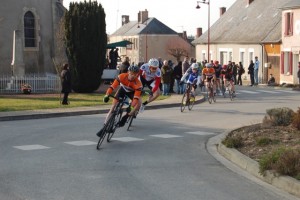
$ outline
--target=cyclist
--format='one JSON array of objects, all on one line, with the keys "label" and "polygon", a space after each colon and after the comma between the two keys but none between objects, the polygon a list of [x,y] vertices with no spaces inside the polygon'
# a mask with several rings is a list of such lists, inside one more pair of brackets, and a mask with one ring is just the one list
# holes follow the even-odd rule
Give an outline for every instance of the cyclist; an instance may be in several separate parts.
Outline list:
[{"label": "cyclist", "polygon": [[[222,74],[225,87],[227,86],[227,82],[229,81],[229,83],[230,83],[232,87],[233,94],[235,97],[235,89],[233,81],[233,67],[230,65],[223,65],[221,72],[221,74]],[[227,87],[226,89],[228,89]]]},{"label": "cyclist", "polygon": [[[186,77],[188,77],[186,82],[188,83],[186,84],[191,84],[193,86],[191,91],[192,97],[195,97],[195,91],[197,87],[200,83],[201,77],[199,74],[199,65],[197,63],[193,63],[190,67],[182,77],[180,83],[182,85],[184,81],[185,79],[186,81]],[[189,95],[188,93],[187,95]]]},{"label": "cyclist", "polygon": [[213,67],[215,71],[216,77],[216,91],[217,91],[219,95],[221,95],[221,91],[220,80],[220,76],[222,68],[222,65],[219,64],[219,61],[215,60],[217,61],[214,61],[214,63]]},{"label": "cyclist", "polygon": [[[120,127],[124,125],[129,115],[134,115],[136,111],[138,111],[141,105],[141,98],[142,84],[138,77],[139,77],[139,67],[137,66],[130,66],[127,73],[123,73],[117,76],[117,77],[111,85],[110,88],[107,89],[106,94],[103,99],[103,100],[106,104],[109,100],[109,96],[113,91],[115,89],[120,85],[120,87],[116,93],[115,96],[118,100],[118,98],[122,98],[126,95],[127,96],[132,100],[131,104],[131,108],[126,115],[123,116],[119,124]],[[115,107],[118,102],[116,99],[113,99],[112,107],[111,108],[107,115],[104,123],[106,123]],[[100,138],[103,133],[103,129],[101,129],[96,135]]]},{"label": "cyclist", "polygon": [[208,83],[211,82],[213,87],[213,91],[215,95],[216,91],[216,86],[215,88],[216,77],[214,68],[213,68],[211,63],[207,63],[206,62],[205,67],[202,71],[202,79],[206,84],[206,88],[208,92]]},{"label": "cyclist", "polygon": [[140,68],[140,74],[141,74],[140,78],[143,85],[143,89],[146,86],[151,90],[148,100],[142,103],[141,107],[141,111],[143,111],[144,107],[149,103],[153,101],[160,95],[160,91],[159,87],[161,80],[161,71],[159,67],[159,62],[157,59],[153,58],[151,58],[148,63],[143,64]]}]

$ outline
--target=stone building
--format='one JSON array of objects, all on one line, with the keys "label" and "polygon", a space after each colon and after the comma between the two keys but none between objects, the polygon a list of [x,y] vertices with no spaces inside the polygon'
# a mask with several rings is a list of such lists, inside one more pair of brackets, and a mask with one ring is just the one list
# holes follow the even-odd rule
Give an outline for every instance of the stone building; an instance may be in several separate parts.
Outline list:
[{"label": "stone building", "polygon": [[58,33],[60,21],[66,9],[63,7],[63,0],[1,0],[0,13],[0,75],[8,75],[21,76],[29,74],[37,74],[56,73],[55,62],[57,63],[65,58],[63,51],[59,46],[62,43],[58,41],[57,33]]}]

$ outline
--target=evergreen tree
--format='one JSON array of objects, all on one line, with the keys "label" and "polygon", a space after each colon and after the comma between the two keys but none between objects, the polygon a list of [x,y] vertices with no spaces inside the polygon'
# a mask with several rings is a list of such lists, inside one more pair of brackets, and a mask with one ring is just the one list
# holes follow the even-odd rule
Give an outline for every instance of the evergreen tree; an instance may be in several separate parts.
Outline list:
[{"label": "evergreen tree", "polygon": [[98,89],[105,64],[105,58],[107,42],[105,15],[103,7],[95,1],[91,2],[91,0],[88,2],[70,3],[69,10],[65,15],[65,33],[66,53],[69,61],[72,78],[72,89],[76,92],[82,93],[87,92],[92,92]]}]

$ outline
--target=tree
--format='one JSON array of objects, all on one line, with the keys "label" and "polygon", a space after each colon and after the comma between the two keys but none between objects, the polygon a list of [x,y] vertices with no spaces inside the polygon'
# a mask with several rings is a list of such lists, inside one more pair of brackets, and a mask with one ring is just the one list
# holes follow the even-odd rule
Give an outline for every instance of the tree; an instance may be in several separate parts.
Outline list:
[{"label": "tree", "polygon": [[190,49],[189,44],[185,41],[184,40],[180,41],[173,38],[169,40],[168,41],[166,45],[166,50],[168,54],[176,58],[177,61],[180,61],[181,59],[181,57],[189,56]]},{"label": "tree", "polygon": [[101,77],[105,64],[105,57],[107,41],[105,17],[105,13],[103,7],[95,1],[94,2],[88,1],[90,2],[70,3],[69,10],[65,15],[65,36],[66,52],[72,76],[72,89],[76,92],[92,92],[99,88],[101,81]]}]

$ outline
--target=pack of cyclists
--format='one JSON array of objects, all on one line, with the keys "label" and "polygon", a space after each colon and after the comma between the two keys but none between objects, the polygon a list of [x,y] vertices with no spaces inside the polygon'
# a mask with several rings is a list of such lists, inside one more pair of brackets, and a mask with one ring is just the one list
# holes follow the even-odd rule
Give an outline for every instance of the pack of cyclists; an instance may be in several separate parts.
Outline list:
[{"label": "pack of cyclists", "polygon": [[[155,58],[151,58],[148,62],[141,65],[140,67],[133,65],[129,67],[127,72],[119,74],[111,85],[107,90],[103,100],[106,104],[108,102],[113,91],[117,89],[116,93],[115,93],[111,108],[106,117],[104,124],[111,114],[112,111],[115,107],[118,101],[117,99],[126,96],[131,99],[131,105],[119,123],[119,127],[124,126],[129,116],[135,116],[138,111],[142,112],[146,105],[152,102],[159,97],[160,93],[161,73],[159,66],[159,61]],[[232,87],[235,94],[235,90],[233,82],[232,67],[230,62],[226,65],[220,65],[218,61],[209,63],[205,63],[205,67],[201,70],[201,67],[196,63],[192,63],[181,78],[180,84],[186,83],[192,85],[192,96],[195,96],[195,90],[198,85],[205,83],[207,88],[210,83],[212,84],[214,93],[216,93],[216,88],[220,94],[221,89],[221,83],[227,85],[228,80]],[[149,95],[147,100],[143,102],[141,97],[142,91],[146,87],[150,90]],[[100,137],[103,131],[102,128],[96,135]]]}]

